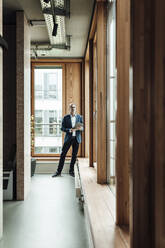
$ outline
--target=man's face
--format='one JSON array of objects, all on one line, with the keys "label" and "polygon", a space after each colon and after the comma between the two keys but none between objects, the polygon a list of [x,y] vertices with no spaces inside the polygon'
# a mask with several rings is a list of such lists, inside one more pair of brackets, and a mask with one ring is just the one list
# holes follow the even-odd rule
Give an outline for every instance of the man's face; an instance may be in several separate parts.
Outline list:
[{"label": "man's face", "polygon": [[76,113],[76,105],[72,104],[70,107],[70,113],[71,115],[75,115]]}]

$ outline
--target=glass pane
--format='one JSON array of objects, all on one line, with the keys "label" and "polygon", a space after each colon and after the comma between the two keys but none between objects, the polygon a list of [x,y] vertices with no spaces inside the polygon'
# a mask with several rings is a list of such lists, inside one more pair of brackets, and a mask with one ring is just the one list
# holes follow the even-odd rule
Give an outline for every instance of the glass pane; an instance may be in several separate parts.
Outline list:
[{"label": "glass pane", "polygon": [[115,122],[111,123],[110,124],[110,140],[115,141],[116,137],[115,134],[116,136],[115,132],[116,124]]},{"label": "glass pane", "polygon": [[115,179],[116,150],[116,121],[117,99],[117,95],[116,88],[117,84],[116,69],[116,3],[114,2],[110,4],[108,4],[108,11],[107,32],[107,85],[107,125],[108,141],[107,158],[108,156],[107,163],[107,181],[109,182],[110,186],[115,195],[115,185],[116,177]]},{"label": "glass pane", "polygon": [[[115,151],[116,153],[115,148],[115,141],[110,141],[110,154],[111,158],[115,159]],[[114,172],[114,167],[113,170]]]},{"label": "glass pane", "polygon": [[62,143],[61,121],[62,119],[62,68],[54,68],[48,69],[44,68],[36,68],[34,71],[34,113],[35,119],[34,124],[35,130],[34,137],[35,135],[34,152],[36,154],[57,154],[61,153]]}]

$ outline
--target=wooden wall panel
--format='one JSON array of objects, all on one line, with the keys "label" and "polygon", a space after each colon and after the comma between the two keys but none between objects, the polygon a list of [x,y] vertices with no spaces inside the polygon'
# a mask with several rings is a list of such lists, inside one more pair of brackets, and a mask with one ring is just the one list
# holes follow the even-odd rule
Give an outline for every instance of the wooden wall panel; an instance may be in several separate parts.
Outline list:
[{"label": "wooden wall panel", "polygon": [[93,45],[93,162],[97,162],[97,128],[96,130],[97,124],[97,52],[96,41]]},{"label": "wooden wall panel", "polygon": [[129,77],[130,55],[130,0],[118,0],[117,3],[117,114],[116,137],[117,142],[116,149],[116,179],[117,211],[117,216],[116,220],[117,224],[124,225],[129,225],[129,171],[128,173],[129,165]]},{"label": "wooden wall panel", "polygon": [[85,98],[84,96],[85,102],[85,157],[88,158],[89,156],[89,60],[87,61],[86,59],[85,64]]},{"label": "wooden wall panel", "polygon": [[131,28],[132,34],[132,55],[133,61],[132,65],[133,71],[133,158],[131,170],[131,206],[130,210],[131,216],[130,230],[131,238],[131,248],[137,248],[141,247],[150,248],[154,247],[154,224],[153,220],[154,194],[153,196],[154,188],[154,148],[155,144],[154,139],[154,119],[153,112],[154,104],[153,106],[154,92],[153,87],[155,83],[154,80],[154,46],[153,48],[154,40],[154,26],[153,24],[154,12],[153,0],[140,1],[140,5],[138,0],[133,0],[132,3],[133,8],[132,17],[132,24]]},{"label": "wooden wall panel", "polygon": [[93,167],[93,135],[93,40],[92,38],[89,42],[89,118],[90,116],[89,121],[89,166],[92,167]]},{"label": "wooden wall panel", "polygon": [[155,207],[154,211],[155,221],[155,248],[165,248],[165,101],[164,103],[165,95],[165,34],[164,30],[165,18],[165,0],[157,0],[154,7],[155,13],[154,12],[155,20],[155,61],[154,65],[155,69],[154,87],[153,91],[154,97],[154,121],[155,119],[154,128],[155,138],[154,142],[155,146],[155,168],[154,172],[155,176]]},{"label": "wooden wall panel", "polygon": [[105,181],[107,181],[106,174],[107,174],[106,169],[106,3],[102,2],[99,2],[97,6],[97,182],[102,184],[107,182]]},{"label": "wooden wall panel", "polygon": [[[81,82],[82,80],[81,87],[81,113],[83,117],[84,124],[84,126],[86,121],[85,110],[85,61],[83,61],[81,67],[81,78],[82,76]],[[85,127],[84,130],[82,133],[82,151],[81,153],[82,157],[85,157]]]},{"label": "wooden wall panel", "polygon": [[[82,114],[82,97],[81,93],[82,87],[82,64],[80,63],[67,63],[66,66],[65,75],[66,79],[65,81],[66,85],[65,90],[65,100],[66,98],[65,105],[65,113],[66,115],[69,111],[68,107],[70,103],[75,103],[77,107],[77,113]],[[80,146],[78,154],[78,156],[81,156],[81,146]],[[70,152],[69,150],[68,155],[71,155],[71,151]]]}]

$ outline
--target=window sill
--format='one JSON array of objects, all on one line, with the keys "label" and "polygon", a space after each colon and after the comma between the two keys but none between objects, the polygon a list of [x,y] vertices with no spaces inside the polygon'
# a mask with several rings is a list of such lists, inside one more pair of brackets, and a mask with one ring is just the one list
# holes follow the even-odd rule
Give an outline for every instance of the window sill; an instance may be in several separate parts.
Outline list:
[{"label": "window sill", "polygon": [[115,203],[116,201],[114,196],[107,184],[103,185],[97,184],[96,179],[96,169],[92,167],[89,167],[88,159],[79,159],[79,169],[82,189],[84,194],[85,208],[87,213],[86,216],[88,216],[88,221],[90,226],[90,230],[94,245],[95,248],[110,248],[108,247],[116,248],[120,248],[129,247],[129,233],[126,227],[121,228],[115,225],[115,216],[116,208]]}]

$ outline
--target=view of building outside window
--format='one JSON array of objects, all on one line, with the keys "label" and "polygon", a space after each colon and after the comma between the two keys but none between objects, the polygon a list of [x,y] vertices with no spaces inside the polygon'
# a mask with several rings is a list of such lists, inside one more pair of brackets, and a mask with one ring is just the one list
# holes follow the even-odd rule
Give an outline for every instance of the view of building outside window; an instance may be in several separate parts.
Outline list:
[{"label": "view of building outside window", "polygon": [[34,100],[35,132],[34,134],[35,138],[34,146],[35,144],[35,151],[34,149],[35,154],[57,154],[61,153],[62,143],[61,120],[62,122],[62,68],[45,69],[41,68],[36,68],[34,71]]},{"label": "view of building outside window", "polygon": [[115,188],[116,182],[116,122],[117,100],[117,81],[116,60],[116,2],[111,3],[113,4],[108,4],[108,8],[107,15],[108,13],[107,30],[107,83],[107,131],[108,135],[107,142],[107,180],[110,185],[111,190],[116,194],[116,186]]}]

